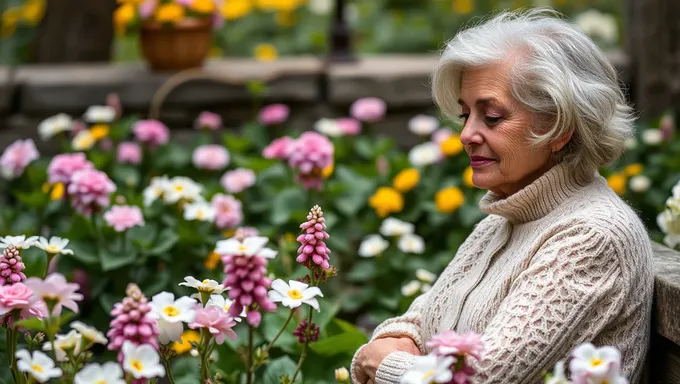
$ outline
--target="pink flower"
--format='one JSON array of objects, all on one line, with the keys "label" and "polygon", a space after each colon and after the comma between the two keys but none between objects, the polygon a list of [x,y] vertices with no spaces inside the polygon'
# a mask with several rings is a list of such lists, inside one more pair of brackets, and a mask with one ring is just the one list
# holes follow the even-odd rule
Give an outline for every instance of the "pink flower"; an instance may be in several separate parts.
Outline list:
[{"label": "pink flower", "polygon": [[111,209],[104,214],[104,219],[109,226],[113,227],[115,231],[120,232],[126,231],[126,230],[135,226],[143,226],[145,223],[142,213],[139,207],[135,206],[125,206],[117,205],[111,207]]},{"label": "pink flower", "polygon": [[675,122],[674,116],[670,113],[665,113],[662,117],[660,121],[659,128],[661,132],[663,138],[667,141],[671,139],[675,130]]},{"label": "pink flower", "polygon": [[348,135],[352,136],[360,134],[362,129],[361,122],[353,118],[347,117],[349,118],[340,118],[336,120],[336,122],[340,128],[344,135]]},{"label": "pink flower", "polygon": [[307,221],[299,226],[305,232],[298,236],[297,240],[301,245],[298,250],[299,255],[296,259],[297,262],[302,264],[311,269],[312,262],[324,269],[330,268],[329,261],[330,250],[324,242],[330,237],[325,230],[326,226],[322,210],[317,204],[311,210],[307,216]]},{"label": "pink flower", "polygon": [[334,148],[330,140],[325,136],[313,131],[309,131],[303,133],[293,144],[289,154],[288,162],[290,166],[298,171],[297,179],[302,183],[304,188],[308,189],[313,188],[320,190],[323,185],[323,178],[322,171],[331,164],[333,160]]},{"label": "pink flower", "polygon": [[273,140],[263,151],[263,157],[270,159],[274,159],[287,160],[291,149],[295,141],[293,138],[286,136]]},{"label": "pink flower", "polygon": [[169,141],[169,130],[167,126],[158,120],[138,120],[133,126],[133,132],[137,141],[147,144],[153,147],[165,144]]},{"label": "pink flower", "polygon": [[255,327],[259,326],[261,319],[261,314],[250,306],[254,304],[258,304],[260,308],[270,312],[275,310],[276,306],[272,300],[267,296],[268,289],[271,285],[271,281],[265,277],[267,270],[267,259],[256,255],[252,256],[227,255],[222,258],[224,265],[225,276],[224,285],[231,287],[227,295],[234,301],[229,310],[230,316],[239,316],[242,312],[244,308],[247,308],[246,320],[251,325]]},{"label": "pink flower", "polygon": [[94,169],[85,169],[74,173],[68,186],[67,190],[72,199],[73,208],[77,211],[86,216],[99,211],[103,208],[108,207],[110,200],[109,195],[116,191],[116,186],[105,173]]},{"label": "pink flower", "polygon": [[382,99],[370,97],[368,98],[362,98],[355,101],[350,108],[350,115],[359,120],[365,122],[375,122],[380,120],[384,117],[386,110],[386,104]]},{"label": "pink flower", "polygon": [[118,147],[117,157],[117,161],[122,164],[132,164],[137,165],[141,163],[142,157],[142,151],[140,146],[135,142],[121,142]]},{"label": "pink flower", "polygon": [[390,167],[389,162],[385,156],[381,154],[376,160],[376,169],[378,173],[379,174],[383,176],[389,173]]},{"label": "pink flower", "polygon": [[484,345],[479,334],[472,332],[461,334],[449,330],[435,335],[426,345],[434,350],[435,353],[441,356],[447,356],[451,355],[458,356],[471,356],[478,360],[480,359],[484,350]]},{"label": "pink flower", "polygon": [[215,223],[218,228],[222,228],[233,227],[238,225],[243,221],[242,203],[237,199],[230,195],[228,195],[219,193],[214,195],[211,201],[212,207],[216,210]]},{"label": "pink flower", "polygon": [[71,181],[73,174],[81,170],[90,169],[94,169],[94,165],[89,161],[87,159],[85,153],[67,153],[54,156],[49,165],[47,170],[49,183],[53,184],[58,182],[68,185]]},{"label": "pink flower", "polygon": [[252,170],[244,168],[238,168],[234,170],[226,172],[221,179],[221,183],[225,190],[230,193],[239,193],[245,190],[254,185],[256,177],[254,172]]},{"label": "pink flower", "polygon": [[106,100],[106,105],[112,108],[113,108],[116,113],[116,118],[121,118],[123,113],[121,101],[119,95],[116,93],[111,93],[107,95]]},{"label": "pink flower", "polygon": [[259,120],[260,124],[265,125],[273,125],[280,124],[284,122],[288,119],[289,115],[289,109],[287,105],[281,104],[272,104],[262,108],[259,114]]},{"label": "pink flower", "polygon": [[205,111],[200,114],[196,120],[194,125],[196,129],[219,130],[222,126],[223,122],[220,115],[212,112]]},{"label": "pink flower", "polygon": [[26,276],[22,271],[26,268],[22,260],[19,250],[15,246],[11,245],[5,248],[0,258],[0,286],[10,285],[18,283],[26,280]]},{"label": "pink flower", "polygon": [[453,135],[453,130],[450,128],[440,128],[435,131],[432,135],[432,141],[438,145]]},{"label": "pink flower", "polygon": [[[110,329],[107,334],[109,339],[108,350],[120,350],[125,341],[130,341],[136,345],[149,344],[158,350],[158,343],[157,336],[160,334],[157,326],[157,321],[150,316],[151,308],[146,297],[142,293],[138,286],[133,283],[129,283],[126,290],[126,297],[120,302],[115,304],[111,313],[113,319],[110,323]],[[119,361],[122,361],[123,356],[119,353],[118,357]]]},{"label": "pink flower", "polygon": [[16,309],[22,309],[27,308],[39,299],[34,295],[32,290],[22,283],[17,283],[12,285],[5,285],[0,287],[0,316]]},{"label": "pink flower", "polygon": [[236,323],[228,313],[222,309],[215,306],[206,306],[208,307],[196,309],[196,316],[194,322],[188,324],[189,328],[193,329],[202,328],[207,328],[214,337],[217,344],[223,344],[225,337],[235,341],[238,335],[231,329]]},{"label": "pink flower", "polygon": [[230,163],[230,155],[226,148],[220,145],[212,144],[200,146],[194,150],[192,157],[193,164],[196,168],[201,169],[217,170],[225,168]]},{"label": "pink flower", "polygon": [[79,308],[76,301],[80,301],[84,298],[82,294],[75,292],[79,290],[78,284],[68,283],[65,277],[58,273],[54,273],[47,276],[44,280],[34,277],[28,278],[25,283],[35,294],[49,305],[53,305],[53,315],[60,315],[63,306],[77,313]]},{"label": "pink flower", "polygon": [[252,227],[238,227],[235,232],[234,237],[241,238],[249,237],[254,236],[258,236],[259,232],[256,228]]},{"label": "pink flower", "polygon": [[42,319],[48,316],[49,314],[47,307],[44,301],[40,300],[35,300],[28,306],[22,309],[20,315],[20,319],[24,320],[26,319],[35,318]]},{"label": "pink flower", "polygon": [[143,0],[139,6],[139,10],[140,16],[142,19],[146,19],[152,16],[155,9],[157,5],[157,0]]},{"label": "pink flower", "polygon": [[39,158],[39,154],[33,140],[31,139],[24,140],[17,140],[7,147],[0,157],[0,170],[2,174],[9,178],[15,178],[20,176],[23,174],[24,170],[30,163]]}]

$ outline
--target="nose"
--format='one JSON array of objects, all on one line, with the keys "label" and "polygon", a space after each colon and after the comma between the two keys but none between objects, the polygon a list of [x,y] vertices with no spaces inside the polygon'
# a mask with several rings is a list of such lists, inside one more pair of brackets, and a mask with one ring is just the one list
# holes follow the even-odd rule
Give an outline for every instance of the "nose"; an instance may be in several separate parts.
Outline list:
[{"label": "nose", "polygon": [[480,129],[476,127],[477,125],[473,119],[468,119],[465,123],[462,131],[460,135],[460,139],[462,143],[465,147],[475,144],[479,145],[483,143],[484,140],[482,135],[480,133]]}]

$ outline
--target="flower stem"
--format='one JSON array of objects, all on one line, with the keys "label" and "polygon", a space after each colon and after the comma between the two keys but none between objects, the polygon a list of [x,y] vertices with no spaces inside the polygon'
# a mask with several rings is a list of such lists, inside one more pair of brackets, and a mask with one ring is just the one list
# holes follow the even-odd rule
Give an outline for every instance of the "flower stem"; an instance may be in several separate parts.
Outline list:
[{"label": "flower stem", "polygon": [[49,269],[52,261],[56,255],[56,254],[48,252],[45,252],[47,257],[47,261],[46,268],[43,277],[44,280],[46,278],[49,272]]},{"label": "flower stem", "polygon": [[169,359],[165,358],[161,359],[163,360],[163,364],[165,368],[166,372],[166,376],[170,383],[171,384],[175,384],[175,380],[172,371],[172,367],[171,367]]},{"label": "flower stem", "polygon": [[253,376],[252,378],[253,370],[253,364],[254,340],[253,342],[254,336],[254,328],[248,323],[248,354],[246,364],[246,384],[252,384]]},{"label": "flower stem", "polygon": [[268,352],[272,347],[274,344],[285,330],[290,322],[294,315],[294,311],[295,310],[291,309],[290,314],[288,318],[282,327],[277,334],[271,341],[267,347],[265,348],[264,352]]},{"label": "flower stem", "polygon": [[8,327],[7,330],[6,340],[8,357],[10,370],[12,374],[15,383],[20,383],[20,374],[17,369],[16,364],[16,359],[15,355],[16,349],[16,337],[17,331],[12,328],[13,327]]},{"label": "flower stem", "polygon": [[308,319],[308,323],[306,333],[307,333],[305,343],[303,346],[296,370],[292,378],[291,383],[294,383],[297,377],[301,370],[304,361],[306,357],[307,348],[309,343],[309,331],[312,325],[313,309],[310,305]]},{"label": "flower stem", "polygon": [[210,370],[209,365],[209,350],[208,346],[210,339],[207,328],[201,328],[201,340],[200,357],[201,361],[200,374],[201,383],[205,383],[208,378]]}]

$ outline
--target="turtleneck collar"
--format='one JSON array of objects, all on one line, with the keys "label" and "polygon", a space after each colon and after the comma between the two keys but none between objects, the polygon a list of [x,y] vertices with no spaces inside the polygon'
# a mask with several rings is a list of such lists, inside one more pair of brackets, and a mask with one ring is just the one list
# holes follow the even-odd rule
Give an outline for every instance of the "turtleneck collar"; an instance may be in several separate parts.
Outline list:
[{"label": "turtleneck collar", "polygon": [[514,223],[524,223],[540,219],[552,211],[575,192],[595,179],[598,173],[584,174],[575,173],[562,164],[557,164],[532,183],[510,196],[503,198],[490,191],[482,198],[479,204],[482,211],[486,213],[502,216]]}]

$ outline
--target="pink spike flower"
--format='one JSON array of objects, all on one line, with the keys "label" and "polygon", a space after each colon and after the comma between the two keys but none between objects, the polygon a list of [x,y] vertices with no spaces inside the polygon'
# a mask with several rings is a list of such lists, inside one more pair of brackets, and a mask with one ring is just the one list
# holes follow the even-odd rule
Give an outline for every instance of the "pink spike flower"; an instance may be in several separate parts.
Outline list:
[{"label": "pink spike flower", "polygon": [[298,173],[297,178],[303,185],[304,189],[309,189],[313,188],[321,190],[323,183],[323,176],[322,171],[327,167],[331,165],[333,161],[334,149],[332,142],[325,136],[319,133],[313,131],[309,131],[302,134],[293,144],[289,153],[288,162],[290,167],[296,169]]},{"label": "pink spike flower", "polygon": [[26,280],[26,276],[23,272],[25,266],[18,250],[13,244],[5,248],[0,258],[0,286],[9,285],[22,282]]},{"label": "pink spike flower", "polygon": [[[150,317],[151,307],[139,287],[133,283],[127,285],[126,296],[121,302],[115,304],[111,313],[113,319],[110,323],[110,329],[107,334],[110,341],[108,345],[108,350],[121,350],[123,344],[126,340],[138,345],[147,344],[153,346],[156,350],[159,347],[157,339],[159,332],[156,320]],[[119,353],[118,360],[122,361],[122,353]]]},{"label": "pink spike flower", "polygon": [[76,172],[71,178],[71,182],[68,186],[67,190],[72,199],[72,204],[74,209],[84,215],[89,215],[109,206],[110,200],[110,194],[116,191],[116,186],[111,180],[106,173],[93,169],[87,169]]},{"label": "pink spike flower", "polygon": [[311,269],[312,263],[318,265],[324,269],[330,268],[329,259],[330,250],[324,241],[329,238],[329,234],[325,231],[326,227],[325,220],[323,216],[323,212],[317,204],[311,210],[307,216],[307,221],[299,226],[305,232],[298,236],[297,240],[301,245],[298,250],[299,257],[295,260]]}]

